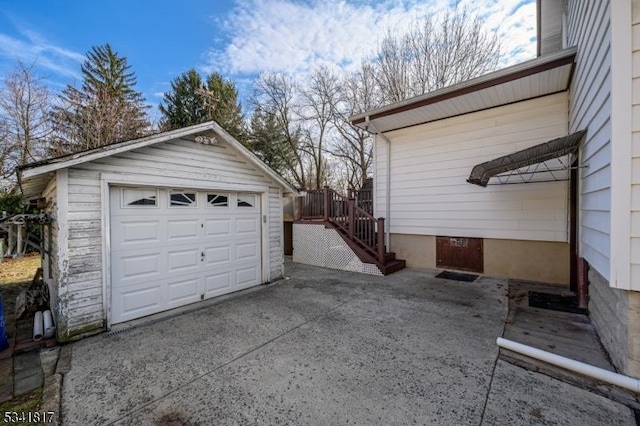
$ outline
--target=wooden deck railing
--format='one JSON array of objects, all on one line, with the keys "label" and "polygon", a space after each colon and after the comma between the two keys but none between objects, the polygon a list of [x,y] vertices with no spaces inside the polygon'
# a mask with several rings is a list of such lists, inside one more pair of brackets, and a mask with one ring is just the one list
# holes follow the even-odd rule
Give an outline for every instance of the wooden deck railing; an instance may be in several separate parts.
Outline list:
[{"label": "wooden deck railing", "polygon": [[373,189],[369,188],[356,190],[354,189],[349,189],[348,194],[348,198],[354,198],[356,205],[366,211],[373,216]]},{"label": "wooden deck railing", "polygon": [[385,249],[384,218],[376,218],[365,209],[359,206],[355,197],[345,197],[329,187],[324,187],[323,189],[306,191],[306,195],[298,198],[298,204],[297,208],[298,220],[321,220],[332,223],[353,241],[357,242],[372,255],[376,257],[383,264],[385,260]]}]

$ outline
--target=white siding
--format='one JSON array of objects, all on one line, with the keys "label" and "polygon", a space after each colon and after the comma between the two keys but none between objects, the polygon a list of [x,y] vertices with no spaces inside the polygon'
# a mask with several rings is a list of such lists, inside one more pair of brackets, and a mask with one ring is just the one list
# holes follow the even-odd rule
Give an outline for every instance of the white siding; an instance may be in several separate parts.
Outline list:
[{"label": "white siding", "polygon": [[632,124],[633,128],[632,145],[632,171],[631,216],[631,283],[640,284],[640,4],[633,2],[634,8],[632,15],[632,68],[633,85],[632,94]]},{"label": "white siding", "polygon": [[284,250],[283,233],[283,211],[282,192],[280,188],[271,187],[269,190],[269,210],[268,214],[269,254],[270,257],[269,264],[272,280],[283,276],[284,272],[283,255]]},{"label": "white siding", "polygon": [[44,250],[49,251],[49,254],[44,254],[42,263],[43,273],[43,281],[48,285],[50,296],[50,305],[54,313],[57,313],[58,299],[58,289],[56,284],[59,278],[59,272],[57,267],[58,257],[58,252],[53,248],[57,247],[58,227],[57,200],[57,191],[55,175],[54,173],[42,194],[46,201],[46,207],[45,211],[51,218],[50,230],[45,227],[42,240]]},{"label": "white siding", "polygon": [[540,48],[540,54],[543,55],[562,49],[562,22],[563,2],[556,0],[537,0],[540,4],[541,19],[540,20],[541,26],[540,30],[541,40],[539,40]]},{"label": "white siding", "polygon": [[104,320],[102,262],[102,214],[101,173],[118,173],[148,177],[160,180],[175,179],[175,186],[182,186],[188,181],[195,187],[215,187],[217,182],[226,189],[232,184],[237,188],[262,186],[269,187],[268,211],[264,212],[270,220],[268,232],[270,259],[264,261],[270,266],[271,280],[282,276],[283,253],[281,244],[282,222],[282,197],[279,185],[266,176],[234,149],[225,144],[213,146],[199,144],[183,140],[174,140],[78,165],[69,169],[68,204],[69,242],[66,310],[68,333],[73,336],[74,331],[100,324]]},{"label": "white siding", "polygon": [[[557,182],[481,187],[465,182],[475,165],[567,134],[567,119],[568,101],[566,92],[387,133],[391,143],[391,196],[390,233],[457,236],[508,239],[554,241],[566,242],[568,238],[568,181]],[[386,151],[385,142],[378,138],[376,149],[376,210],[381,216],[384,212]]]},{"label": "white siding", "polygon": [[570,132],[587,129],[586,138],[581,148],[580,157],[581,164],[589,166],[580,170],[581,179],[580,198],[580,254],[606,279],[610,279],[611,209],[611,96],[610,6],[608,1],[569,1],[567,7],[567,36],[568,46],[578,46],[576,66],[570,90],[570,107],[569,118]]}]

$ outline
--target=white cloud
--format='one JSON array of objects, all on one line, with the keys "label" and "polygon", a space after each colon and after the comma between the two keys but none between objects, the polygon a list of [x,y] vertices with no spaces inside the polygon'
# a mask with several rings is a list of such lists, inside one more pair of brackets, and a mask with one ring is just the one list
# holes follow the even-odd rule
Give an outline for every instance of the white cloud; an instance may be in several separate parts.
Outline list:
[{"label": "white cloud", "polygon": [[[317,64],[334,64],[344,67],[357,66],[362,59],[370,55],[387,30],[401,30],[414,20],[431,13],[438,14],[452,3],[447,0],[418,1],[414,0],[373,1],[319,0],[298,1],[292,0],[238,0],[235,8],[218,27],[224,30],[226,43],[222,49],[213,49],[209,52],[207,64],[204,68],[208,71],[219,71],[236,76],[256,74],[268,70],[286,71],[293,74],[304,73]],[[486,0],[482,2],[469,3],[473,10],[485,18],[487,28],[496,32],[500,35],[503,51],[507,54],[503,66],[535,57],[535,17],[535,0]]]},{"label": "white cloud", "polygon": [[27,65],[34,63],[40,68],[61,76],[75,79],[79,78],[79,65],[84,59],[84,55],[75,52],[55,45],[50,43],[36,32],[26,29],[20,29],[20,38],[13,37],[6,34],[0,33],[0,55],[11,60],[19,60],[23,62]]}]

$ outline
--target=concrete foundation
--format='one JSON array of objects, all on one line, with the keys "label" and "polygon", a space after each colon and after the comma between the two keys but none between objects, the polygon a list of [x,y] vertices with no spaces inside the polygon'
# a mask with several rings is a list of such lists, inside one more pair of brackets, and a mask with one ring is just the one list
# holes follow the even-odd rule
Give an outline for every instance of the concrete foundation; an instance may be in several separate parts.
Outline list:
[{"label": "concrete foundation", "polygon": [[633,377],[640,378],[640,293],[610,287],[608,281],[595,270],[589,269],[589,305],[590,317],[599,335],[601,341],[608,352],[614,364],[622,373]]},{"label": "concrete foundation", "polygon": [[[569,244],[561,242],[528,241],[516,240],[484,239],[484,275],[505,278],[512,278],[565,285],[569,285]],[[390,234],[390,250],[396,253],[397,258],[406,260],[407,267],[430,268],[436,268],[436,236],[411,235],[407,234]]]}]

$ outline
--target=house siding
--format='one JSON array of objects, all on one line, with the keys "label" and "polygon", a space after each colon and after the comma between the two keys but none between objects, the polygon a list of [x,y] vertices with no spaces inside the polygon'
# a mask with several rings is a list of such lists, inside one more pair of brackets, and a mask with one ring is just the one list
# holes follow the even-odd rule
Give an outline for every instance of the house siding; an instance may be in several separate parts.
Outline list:
[{"label": "house siding", "polygon": [[51,217],[50,230],[45,227],[42,238],[43,248],[50,253],[44,253],[42,262],[43,274],[43,280],[49,289],[50,301],[50,306],[55,316],[57,307],[58,303],[58,289],[56,285],[59,279],[58,260],[58,252],[54,249],[58,244],[58,223],[57,200],[57,180],[54,174],[49,181],[42,194],[46,201],[46,205],[45,212]]},{"label": "house siding", "polygon": [[570,89],[569,116],[569,131],[573,132],[586,129],[587,133],[580,151],[580,164],[585,167],[580,169],[580,253],[599,274],[608,281],[610,277],[611,211],[611,51],[610,5],[608,1],[591,2],[577,1],[569,1],[567,5],[567,22],[566,37],[569,46],[577,46],[578,50],[575,70]]},{"label": "house siding", "polygon": [[269,266],[271,281],[283,275],[283,259],[281,242],[282,224],[282,192],[280,186],[262,173],[233,148],[225,144],[215,145],[203,145],[184,140],[174,140],[123,153],[68,168],[68,212],[67,216],[69,231],[67,259],[68,265],[68,277],[58,285],[65,287],[65,295],[61,302],[67,323],[61,339],[65,340],[93,329],[103,329],[106,320],[104,302],[106,298],[103,292],[103,253],[102,234],[104,225],[102,221],[102,173],[118,173],[134,176],[158,177],[158,181],[173,177],[182,182],[189,182],[195,187],[215,187],[215,181],[225,185],[235,184],[239,190],[244,186],[269,186],[267,201],[268,205],[263,213],[268,219],[269,259],[262,260]]},{"label": "house siding", "polygon": [[282,192],[280,188],[269,187],[269,198],[268,217],[267,221],[269,225],[268,233],[269,237],[269,262],[271,280],[278,279],[284,275],[284,259],[283,255],[284,251],[283,243],[284,241]]},{"label": "house siding", "polygon": [[[568,96],[565,92],[387,133],[387,137],[391,140],[391,209],[388,220],[391,234],[441,235],[486,238],[567,242],[568,238],[568,182],[552,182],[529,185],[502,185],[483,188],[465,182],[475,165],[567,134]],[[386,184],[386,143],[379,136],[376,141],[376,211],[381,215],[385,213]]]},{"label": "house siding", "polygon": [[632,3],[632,115],[632,175],[631,198],[631,283],[635,284],[634,289],[640,288],[640,2],[636,1]]}]

